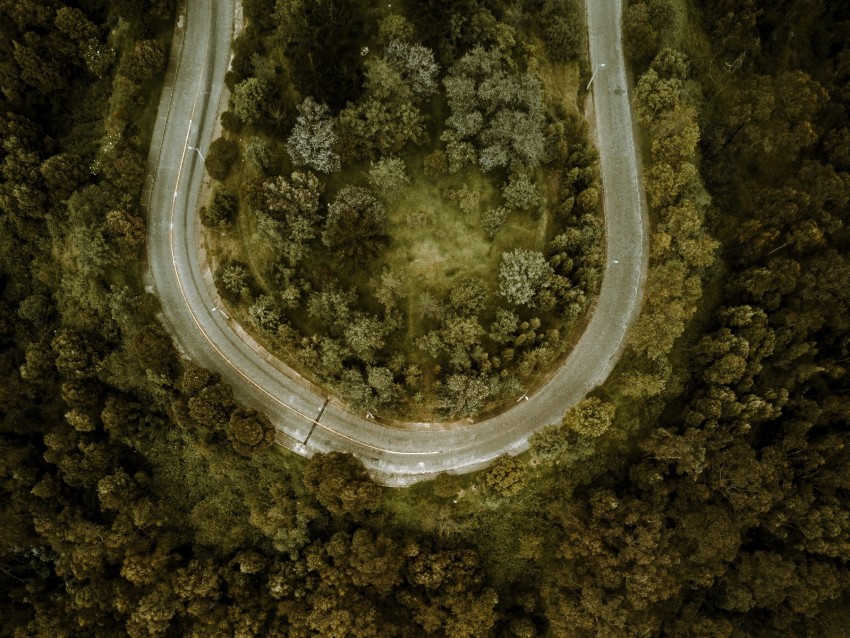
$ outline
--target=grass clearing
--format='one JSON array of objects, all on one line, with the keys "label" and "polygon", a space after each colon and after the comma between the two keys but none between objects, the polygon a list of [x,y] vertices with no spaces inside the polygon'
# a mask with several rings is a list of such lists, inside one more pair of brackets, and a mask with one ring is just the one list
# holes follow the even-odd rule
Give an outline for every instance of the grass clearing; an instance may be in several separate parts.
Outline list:
[{"label": "grass clearing", "polygon": [[548,101],[553,105],[557,104],[564,108],[569,115],[581,116],[581,111],[578,101],[580,83],[580,69],[578,63],[574,62],[541,64],[538,70]]},{"label": "grass clearing", "polygon": [[[498,190],[491,180],[474,170],[459,175],[446,177],[436,182],[423,176],[416,176],[403,195],[388,211],[388,231],[392,239],[390,247],[375,264],[376,272],[385,267],[403,274],[410,283],[410,293],[414,295],[425,290],[432,291],[439,296],[445,294],[464,277],[476,276],[492,282],[498,269],[502,251],[517,247],[542,250],[540,227],[546,227],[545,215],[536,220],[519,213],[510,214],[493,241],[489,240],[481,227],[481,216],[486,207],[498,205]],[[479,204],[472,210],[463,211],[451,199],[465,192],[478,196]]]}]

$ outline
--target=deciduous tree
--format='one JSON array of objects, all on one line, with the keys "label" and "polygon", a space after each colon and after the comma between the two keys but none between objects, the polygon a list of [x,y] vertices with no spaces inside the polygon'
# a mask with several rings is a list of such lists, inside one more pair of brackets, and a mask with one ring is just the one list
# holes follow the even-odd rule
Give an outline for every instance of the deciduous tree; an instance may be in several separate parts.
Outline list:
[{"label": "deciduous tree", "polygon": [[243,122],[250,125],[260,123],[268,107],[273,94],[273,86],[267,81],[257,77],[251,77],[237,84],[233,91],[232,98],[233,110]]},{"label": "deciduous tree", "polygon": [[340,170],[340,159],[335,149],[337,138],[333,119],[330,115],[328,107],[324,104],[315,102],[312,98],[306,97],[298,108],[298,115],[295,126],[287,141],[287,150],[294,165],[298,166],[305,165],[319,172],[326,173],[332,173]]},{"label": "deciduous tree", "polygon": [[373,196],[369,189],[353,186],[345,186],[338,194],[334,202],[330,205],[322,237],[322,242],[340,258],[361,265],[374,259],[386,241],[384,230],[385,212],[383,204]]},{"label": "deciduous tree", "polygon": [[484,471],[482,481],[484,488],[496,496],[512,496],[521,490],[525,482],[525,465],[515,457],[507,455],[502,455],[489,467]]},{"label": "deciduous tree", "polygon": [[400,190],[410,181],[405,171],[405,163],[400,157],[383,157],[376,162],[370,162],[370,167],[368,180],[371,187],[384,201],[393,201],[400,194]]},{"label": "deciduous tree", "polygon": [[394,41],[408,42],[412,40],[414,35],[414,27],[404,16],[396,14],[392,14],[380,20],[379,27],[379,36],[384,43],[388,44]]},{"label": "deciduous tree", "polygon": [[503,253],[499,275],[499,294],[513,304],[534,306],[534,297],[542,290],[550,286],[553,271],[541,252],[516,249],[510,252]]},{"label": "deciduous tree", "polygon": [[494,239],[496,235],[506,220],[508,215],[508,210],[502,206],[488,208],[482,213],[481,220],[481,227],[490,239]]},{"label": "deciduous tree", "polygon": [[235,450],[241,454],[248,455],[269,447],[275,442],[276,430],[267,416],[252,409],[240,408],[232,412],[227,429],[228,435]]},{"label": "deciduous tree", "polygon": [[327,510],[336,515],[352,515],[357,516],[377,508],[381,499],[381,489],[369,477],[360,461],[354,455],[337,452],[332,452],[327,454],[317,453],[310,460],[304,475],[304,482],[310,492]]},{"label": "deciduous tree", "polygon": [[565,426],[583,436],[594,438],[600,436],[606,432],[610,426],[614,417],[615,411],[614,405],[607,403],[596,397],[591,397],[582,400],[571,410],[565,416],[563,422]]},{"label": "deciduous tree", "polygon": [[140,80],[151,78],[161,71],[165,64],[165,52],[163,46],[156,40],[148,39],[146,40],[140,40],[135,43],[127,68],[128,72],[133,79]]},{"label": "deciduous tree", "polygon": [[218,185],[214,188],[208,204],[199,211],[200,218],[203,225],[208,228],[212,228],[221,229],[229,227],[238,208],[238,201],[234,193],[229,189],[222,185]]},{"label": "deciduous tree", "polygon": [[464,417],[473,415],[479,412],[487,400],[494,396],[498,388],[498,380],[472,374],[457,373],[448,376],[440,394],[440,405],[449,414]]},{"label": "deciduous tree", "polygon": [[267,208],[276,219],[287,222],[291,226],[297,223],[298,218],[302,218],[311,225],[319,221],[319,203],[324,187],[313,173],[296,171],[291,174],[288,180],[282,176],[268,179],[262,184]]},{"label": "deciduous tree", "polygon": [[145,224],[142,218],[122,210],[114,210],[107,214],[103,227],[104,237],[110,245],[114,264],[123,264],[137,257],[140,247],[145,243]]},{"label": "deciduous tree", "polygon": [[252,324],[266,332],[274,334],[280,327],[283,323],[284,319],[283,307],[278,298],[275,294],[267,294],[259,296],[249,309],[249,318]]},{"label": "deciduous tree", "polygon": [[659,36],[650,20],[650,14],[649,7],[644,3],[636,3],[626,8],[623,15],[623,40],[626,53],[629,57],[640,63],[650,60],[655,54],[658,48]]},{"label": "deciduous tree", "polygon": [[506,205],[511,209],[523,211],[538,206],[542,203],[542,199],[536,185],[526,172],[520,172],[511,175],[508,182],[502,187],[502,192]]},{"label": "deciduous tree", "polygon": [[230,414],[235,406],[231,387],[219,382],[204,388],[188,401],[189,413],[193,420],[203,427],[212,430],[222,429],[229,423]]},{"label": "deciduous tree", "polygon": [[205,164],[206,169],[210,176],[215,179],[221,181],[227,178],[233,165],[239,157],[239,150],[238,145],[234,142],[225,138],[218,138],[211,143],[206,159]]},{"label": "deciduous tree", "polygon": [[372,158],[378,155],[387,155],[399,153],[410,143],[422,143],[425,133],[424,118],[417,104],[418,100],[410,87],[403,79],[397,68],[382,59],[371,60],[367,68],[364,95],[358,103],[349,104],[339,115],[341,146],[344,156],[354,159]]},{"label": "deciduous tree", "polygon": [[250,293],[251,287],[251,277],[249,272],[243,264],[233,262],[221,268],[217,275],[219,280],[225,291],[237,297]]},{"label": "deciduous tree", "polygon": [[515,74],[507,72],[500,50],[494,49],[487,51],[477,46],[453,65],[444,81],[445,90],[451,113],[446,122],[447,128],[442,137],[450,156],[452,152],[451,146],[474,140],[481,152],[477,154],[480,167],[486,171],[506,166],[513,160],[534,168],[542,161],[545,144],[543,129],[542,99],[539,79],[531,73]]},{"label": "deciduous tree", "polygon": [[402,80],[406,82],[414,94],[421,97],[428,97],[437,90],[436,77],[439,67],[434,60],[433,52],[429,48],[402,40],[397,39],[390,42],[383,56],[385,60],[399,71]]}]

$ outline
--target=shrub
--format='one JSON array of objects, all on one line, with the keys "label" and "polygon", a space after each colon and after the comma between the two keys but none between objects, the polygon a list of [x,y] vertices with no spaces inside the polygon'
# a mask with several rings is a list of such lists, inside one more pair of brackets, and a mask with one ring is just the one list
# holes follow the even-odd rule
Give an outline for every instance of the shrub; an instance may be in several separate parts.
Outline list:
[{"label": "shrub", "polygon": [[239,157],[239,150],[238,145],[234,142],[225,138],[217,138],[210,146],[205,162],[205,166],[209,175],[214,179],[221,181],[227,178],[233,165]]},{"label": "shrub", "polygon": [[540,194],[537,187],[526,173],[520,173],[511,175],[508,183],[503,186],[502,193],[507,206],[515,210],[527,210],[542,204]]},{"label": "shrub", "polygon": [[575,58],[578,53],[580,42],[580,32],[576,21],[563,16],[554,16],[544,30],[544,40],[550,58],[554,61],[567,61]]},{"label": "shrub", "polygon": [[224,228],[229,226],[236,211],[238,202],[236,197],[230,190],[223,186],[219,186],[214,189],[211,199],[207,206],[202,208],[200,212],[201,221],[204,226],[210,228]]},{"label": "shrub", "polygon": [[493,239],[506,220],[509,211],[504,207],[501,207],[489,208],[482,214],[481,222],[482,228],[490,239]]},{"label": "shrub", "polygon": [[433,178],[438,178],[446,174],[448,167],[447,157],[445,152],[441,150],[436,150],[424,158],[424,171],[426,176]]},{"label": "shrub", "polygon": [[247,124],[255,124],[260,122],[272,96],[273,88],[267,81],[256,77],[251,77],[237,84],[233,92],[232,98],[233,110],[240,119]]},{"label": "shrub", "polygon": [[382,42],[388,44],[394,40],[405,41],[409,41],[413,38],[414,32],[413,26],[405,17],[398,15],[390,15],[383,19],[379,24],[379,37]]},{"label": "shrub", "polygon": [[409,179],[405,172],[405,163],[401,158],[395,157],[383,157],[377,162],[371,162],[368,179],[370,185],[380,197],[386,201],[391,201],[397,197],[399,189],[409,183]]}]

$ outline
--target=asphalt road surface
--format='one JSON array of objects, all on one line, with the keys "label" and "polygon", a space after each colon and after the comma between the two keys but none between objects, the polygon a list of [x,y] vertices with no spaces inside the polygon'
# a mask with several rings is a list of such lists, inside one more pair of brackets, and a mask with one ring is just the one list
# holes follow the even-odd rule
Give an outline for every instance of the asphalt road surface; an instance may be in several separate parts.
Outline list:
[{"label": "asphalt road surface", "polygon": [[266,412],[279,430],[278,442],[303,456],[334,450],[355,453],[379,482],[400,487],[445,472],[468,472],[485,466],[499,455],[526,450],[532,432],[560,420],[564,412],[606,379],[624,348],[625,334],[638,315],[647,263],[646,222],[620,36],[621,0],[587,0],[587,12],[597,133],[603,183],[607,249],[607,265],[593,318],[563,366],[544,387],[502,414],[473,425],[407,424],[397,427],[384,426],[362,414],[352,414],[303,383],[280,362],[273,362],[217,307],[215,290],[210,290],[199,255],[197,205],[204,172],[202,160],[211,140],[229,59],[234,20],[234,0],[188,0],[185,12],[179,19],[149,157],[148,222],[148,283],[160,298],[165,321],[186,356],[221,375],[233,388],[238,402]]}]

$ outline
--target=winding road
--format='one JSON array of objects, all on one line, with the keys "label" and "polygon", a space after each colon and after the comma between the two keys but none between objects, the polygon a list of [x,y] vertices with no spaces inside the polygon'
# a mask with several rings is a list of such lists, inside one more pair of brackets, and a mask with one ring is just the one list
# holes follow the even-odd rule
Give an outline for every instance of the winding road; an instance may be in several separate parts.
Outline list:
[{"label": "winding road", "polygon": [[646,221],[620,35],[621,0],[586,0],[590,54],[594,70],[593,91],[604,194],[607,250],[607,264],[594,316],[565,363],[547,384],[506,412],[472,425],[410,423],[402,427],[387,427],[363,416],[352,414],[304,384],[280,362],[273,362],[219,309],[198,249],[197,205],[204,174],[202,155],[210,144],[229,60],[235,12],[234,0],[188,0],[179,17],[149,156],[147,285],[160,297],[164,320],[185,355],[209,369],[220,373],[240,403],[266,412],[279,431],[277,442],[302,455],[334,450],[350,452],[359,457],[378,482],[401,487],[443,472],[465,472],[479,469],[504,453],[515,454],[527,449],[530,434],[560,420],[565,411],[608,377],[624,347],[625,334],[639,313],[647,261]]}]

